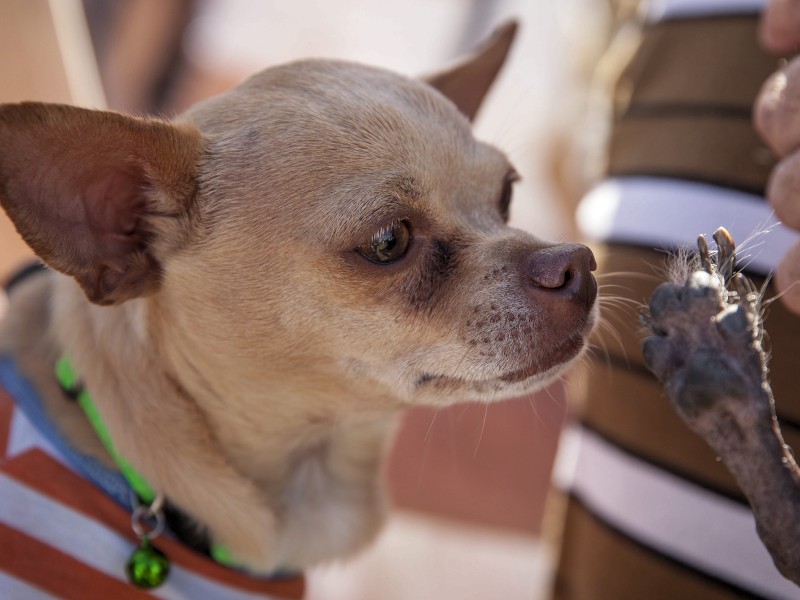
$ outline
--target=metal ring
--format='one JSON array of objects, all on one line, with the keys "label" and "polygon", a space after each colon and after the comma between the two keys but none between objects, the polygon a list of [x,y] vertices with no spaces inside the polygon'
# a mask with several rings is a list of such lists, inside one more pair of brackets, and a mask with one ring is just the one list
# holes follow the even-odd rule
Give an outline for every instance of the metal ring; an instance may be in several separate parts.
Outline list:
[{"label": "metal ring", "polygon": [[[164,513],[160,510],[153,511],[151,506],[145,505],[140,505],[134,508],[131,518],[131,525],[134,532],[141,538],[146,537],[149,539],[154,539],[164,532],[165,524]],[[149,531],[145,528],[145,524],[150,527]]]}]

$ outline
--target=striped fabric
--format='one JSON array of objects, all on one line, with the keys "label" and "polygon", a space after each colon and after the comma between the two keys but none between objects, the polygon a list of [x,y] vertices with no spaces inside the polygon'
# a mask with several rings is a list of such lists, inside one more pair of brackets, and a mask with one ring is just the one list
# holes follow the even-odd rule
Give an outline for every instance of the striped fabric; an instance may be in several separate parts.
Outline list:
[{"label": "striped fabric", "polygon": [[[800,590],[780,575],[756,535],[754,518],[734,480],[707,444],[681,421],[640,356],[644,333],[636,314],[666,274],[667,251],[694,244],[698,233],[710,234],[719,226],[729,227],[742,248],[740,266],[753,275],[767,275],[799,235],[776,222],[762,194],[773,162],[751,125],[751,108],[760,85],[779,63],[759,50],[756,34],[758,19],[753,1],[663,0],[654,3],[657,17],[644,28],[642,44],[620,78],[606,180],[584,199],[577,215],[584,232],[594,241],[601,295],[619,298],[603,306],[604,319],[618,335],[601,334],[594,340],[597,350],[573,383],[578,421],[565,433],[554,474],[565,519],[554,596],[558,600],[718,600],[736,598],[800,599]],[[800,319],[775,302],[767,311],[766,327],[771,358],[770,376],[784,438],[795,450],[800,449],[800,400],[797,395]]]},{"label": "striped fabric", "polygon": [[772,272],[788,249],[800,240],[800,233],[785,226],[777,220],[770,205],[760,196],[698,182],[647,176],[608,179],[595,187],[581,202],[577,215],[578,223],[585,237],[594,241],[611,241],[646,247],[665,248],[694,247],[698,235],[702,233],[710,240],[714,231],[723,223],[738,244],[737,258],[741,267],[762,276]]},{"label": "striped fabric", "polygon": [[209,599],[302,598],[304,585],[302,578],[268,581],[256,579],[217,564],[166,535],[157,538],[155,544],[171,558],[173,568],[164,586],[148,592],[134,588],[128,583],[123,567],[138,542],[131,529],[130,513],[89,481],[78,474],[67,464],[68,460],[13,401],[6,387],[0,387],[0,599],[74,598],[79,599],[119,599],[152,597],[182,599]]},{"label": "striped fabric", "polygon": [[[620,338],[603,337],[604,350],[595,353],[573,383],[576,398],[581,398],[580,420],[563,434],[553,482],[568,501],[555,594],[559,600],[768,598],[773,599],[800,599],[800,590],[779,574],[756,534],[754,518],[737,485],[711,449],[680,420],[641,357],[642,332],[631,307],[607,310],[605,316],[617,331]],[[787,444],[800,449],[800,403],[796,395],[797,359],[800,354],[800,320],[775,303],[766,321],[772,351],[771,370],[778,415]],[[664,253],[617,244],[596,247],[601,282],[625,297],[643,304],[660,280],[654,275],[663,270]]]},{"label": "striped fabric", "polygon": [[765,5],[767,0],[649,0],[646,4],[646,18],[651,22],[657,22],[669,19],[682,19],[704,17],[717,15],[754,14],[761,11]]},{"label": "striped fabric", "polygon": [[570,490],[583,506],[619,535],[626,536],[716,578],[728,581],[734,586],[772,597],[790,596],[796,586],[776,575],[776,569],[767,551],[759,541],[751,511],[737,498],[718,493],[685,479],[666,469],[654,469],[652,464],[588,427],[570,429],[564,442],[566,451],[562,453],[562,463],[568,456],[577,466],[565,476],[557,475],[561,485]]}]

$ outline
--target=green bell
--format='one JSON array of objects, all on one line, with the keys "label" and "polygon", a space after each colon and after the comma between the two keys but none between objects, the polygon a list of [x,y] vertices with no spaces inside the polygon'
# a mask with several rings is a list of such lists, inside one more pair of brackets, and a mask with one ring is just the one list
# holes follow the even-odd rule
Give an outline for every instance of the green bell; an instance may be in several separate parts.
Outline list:
[{"label": "green bell", "polygon": [[131,583],[137,587],[144,589],[150,589],[160,586],[167,579],[170,569],[170,561],[164,553],[151,545],[147,536],[143,536],[139,547],[133,553],[126,564],[126,572]]}]

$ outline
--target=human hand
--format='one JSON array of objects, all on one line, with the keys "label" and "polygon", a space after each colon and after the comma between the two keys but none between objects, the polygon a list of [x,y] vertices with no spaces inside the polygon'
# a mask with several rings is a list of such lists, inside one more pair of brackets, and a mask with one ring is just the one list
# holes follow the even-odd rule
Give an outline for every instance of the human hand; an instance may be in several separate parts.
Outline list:
[{"label": "human hand", "polygon": [[[755,125],[760,134],[780,160],[774,169],[767,190],[767,195],[777,216],[788,226],[800,231],[800,56],[770,77],[765,83],[756,101],[754,112]],[[776,55],[788,55],[800,51],[800,0],[771,0],[766,7],[760,24],[759,35],[763,47]],[[786,306],[795,313],[800,314],[800,241],[781,259],[775,273],[775,283]]]},{"label": "human hand", "polygon": [[759,37],[762,47],[773,54],[781,56],[797,53],[800,49],[800,0],[770,0],[766,6],[762,15],[759,30]]}]

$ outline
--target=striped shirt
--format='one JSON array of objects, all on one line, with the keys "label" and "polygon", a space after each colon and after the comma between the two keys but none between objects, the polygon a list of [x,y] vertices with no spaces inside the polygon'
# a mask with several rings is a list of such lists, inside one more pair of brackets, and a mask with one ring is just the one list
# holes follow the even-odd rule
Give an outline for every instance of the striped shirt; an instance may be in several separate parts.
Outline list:
[{"label": "striped shirt", "polygon": [[9,359],[0,357],[0,598],[19,599],[59,598],[101,599],[120,599],[153,597],[176,599],[291,599],[303,597],[303,578],[267,580],[255,578],[218,564],[164,533],[153,544],[168,555],[172,564],[170,575],[161,587],[147,591],[136,588],[127,582],[124,565],[139,542],[132,530],[130,510],[84,476],[88,471],[91,478],[104,468],[67,446],[43,412],[41,403],[30,383],[18,374]]},{"label": "striped shirt", "polygon": [[[778,222],[762,194],[774,157],[769,157],[751,124],[752,101],[766,77],[777,67],[777,59],[761,53],[757,41],[759,0],[653,0],[640,45],[619,80],[620,102],[612,130],[606,179],[585,196],[577,211],[578,224],[586,237],[597,244],[598,280],[619,299],[604,307],[604,317],[616,333],[599,342],[605,350],[588,359],[588,368],[574,374],[579,420],[563,434],[554,476],[566,514],[554,595],[557,600],[676,599],[727,600],[737,598],[800,599],[800,588],[781,576],[758,537],[754,517],[740,489],[709,446],[683,423],[667,400],[661,385],[644,365],[641,353],[643,331],[631,306],[643,305],[663,278],[666,250],[695,246],[698,233],[708,236],[724,225],[736,239],[738,266],[754,276],[767,276],[800,235]],[[771,382],[785,441],[795,449],[800,448],[800,403],[797,399],[797,357],[800,350],[800,320],[775,302],[765,323],[772,349]]]}]

